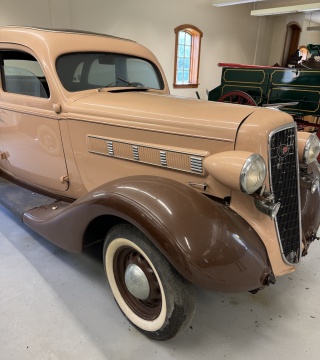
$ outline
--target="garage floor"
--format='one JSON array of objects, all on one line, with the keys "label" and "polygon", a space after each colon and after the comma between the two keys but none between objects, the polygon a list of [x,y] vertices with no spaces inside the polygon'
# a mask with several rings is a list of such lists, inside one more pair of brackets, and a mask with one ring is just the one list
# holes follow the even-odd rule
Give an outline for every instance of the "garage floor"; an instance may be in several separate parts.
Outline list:
[{"label": "garage floor", "polygon": [[320,335],[320,242],[313,244],[309,254],[295,273],[279,278],[276,284],[255,295],[249,293],[225,295],[198,290],[196,314],[190,328],[174,339],[166,342],[156,342],[147,339],[132,327],[117,308],[105,279],[99,246],[79,255],[68,253],[56,247],[31,231],[19,222],[6,210],[0,206],[0,360],[49,360],[152,359],[247,359],[319,359]]}]

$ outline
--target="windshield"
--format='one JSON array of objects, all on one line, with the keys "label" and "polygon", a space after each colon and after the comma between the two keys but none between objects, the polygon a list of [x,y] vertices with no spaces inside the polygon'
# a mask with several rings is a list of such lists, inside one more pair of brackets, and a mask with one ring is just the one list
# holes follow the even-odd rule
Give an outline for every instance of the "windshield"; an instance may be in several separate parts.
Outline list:
[{"label": "windshield", "polygon": [[101,53],[71,53],[60,56],[57,60],[56,67],[58,75],[62,84],[66,90],[72,92],[105,87],[140,87],[156,89],[160,90],[164,88],[163,81],[160,72],[156,66],[147,60],[127,55],[99,52]]}]

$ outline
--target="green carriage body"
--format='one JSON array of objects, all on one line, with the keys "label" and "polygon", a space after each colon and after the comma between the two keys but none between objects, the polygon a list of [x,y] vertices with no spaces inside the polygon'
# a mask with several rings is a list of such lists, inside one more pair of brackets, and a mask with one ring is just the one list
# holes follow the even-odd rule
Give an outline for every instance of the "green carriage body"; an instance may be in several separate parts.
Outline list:
[{"label": "green carriage body", "polygon": [[286,103],[295,103],[281,109],[296,116],[303,116],[307,115],[320,116],[320,69],[312,69],[290,68],[232,64],[218,64],[223,67],[220,85],[209,92],[208,100],[214,101],[218,101],[225,95],[231,92],[242,92],[251,96],[257,106],[265,106]]}]

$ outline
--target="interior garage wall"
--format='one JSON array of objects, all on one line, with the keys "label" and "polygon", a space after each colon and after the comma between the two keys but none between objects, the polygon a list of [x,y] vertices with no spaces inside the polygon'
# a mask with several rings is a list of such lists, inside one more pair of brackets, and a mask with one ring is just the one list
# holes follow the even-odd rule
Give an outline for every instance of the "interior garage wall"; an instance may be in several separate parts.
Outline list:
[{"label": "interior garage wall", "polygon": [[307,31],[306,28],[310,26],[311,27],[319,26],[319,24],[317,23],[312,22],[306,18],[303,22],[302,31],[300,39],[300,45],[316,44],[320,44],[320,31]]},{"label": "interior garage wall", "polygon": [[[213,7],[210,0],[145,0],[0,0],[0,25],[22,25],[61,28],[69,28],[100,32],[132,39],[146,46],[155,53],[163,67],[172,93],[178,95],[195,97],[195,91],[198,90],[201,98],[206,99],[206,89],[210,90],[220,84],[221,68],[217,67],[217,62],[229,62],[268,65],[281,61],[282,51],[284,43],[287,20],[287,16],[261,18],[249,16],[254,5],[250,4],[219,8]],[[200,84],[198,89],[183,89],[178,90],[172,88],[174,68],[174,45],[175,39],[174,28],[182,24],[191,24],[199,28],[204,34],[201,47],[201,58],[199,80]]]},{"label": "interior garage wall", "polygon": [[[254,59],[254,53],[256,41],[256,31],[258,24],[258,19],[252,19],[249,14],[251,7],[246,5],[230,11],[230,8],[214,8],[211,4],[211,0],[161,0],[161,2],[153,0],[120,0],[114,1],[94,0],[90,1],[84,0],[70,0],[71,22],[72,27],[92,30],[130,38],[148,47],[157,56],[165,71],[172,93],[185,96],[195,96],[195,89],[186,89],[180,90],[172,89],[174,70],[174,47],[175,39],[174,28],[182,24],[191,24],[199,28],[204,34],[201,45],[201,58],[199,79],[200,83],[199,92],[202,98],[206,98],[205,89],[211,89],[220,83],[221,69],[217,67],[217,62],[234,62],[251,63]],[[86,14],[92,14],[89,18]]]},{"label": "interior garage wall", "polygon": [[273,18],[273,28],[272,45],[270,48],[269,64],[272,65],[276,63],[281,64],[283,55],[283,50],[285,41],[286,33],[286,28],[287,24],[294,22],[300,25],[302,30],[300,36],[299,45],[320,44],[320,31],[308,31],[306,30],[308,26],[318,26],[320,25],[309,21],[307,16],[303,14],[293,14],[286,16],[278,16]]}]

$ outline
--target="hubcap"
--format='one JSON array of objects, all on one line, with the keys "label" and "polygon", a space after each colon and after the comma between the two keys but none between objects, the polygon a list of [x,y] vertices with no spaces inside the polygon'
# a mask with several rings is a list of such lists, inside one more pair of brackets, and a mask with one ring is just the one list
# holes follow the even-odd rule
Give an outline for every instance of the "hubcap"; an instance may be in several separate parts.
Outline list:
[{"label": "hubcap", "polygon": [[146,276],[140,267],[134,264],[129,264],[126,269],[125,274],[125,283],[128,290],[132,295],[141,300],[146,300],[149,296],[150,292],[150,288],[148,280]]},{"label": "hubcap", "polygon": [[149,263],[141,253],[129,246],[121,246],[116,252],[113,259],[113,269],[116,282],[120,293],[126,303],[134,313],[143,319],[151,321],[157,318],[161,312],[162,304],[162,297],[159,283],[156,275]]}]

